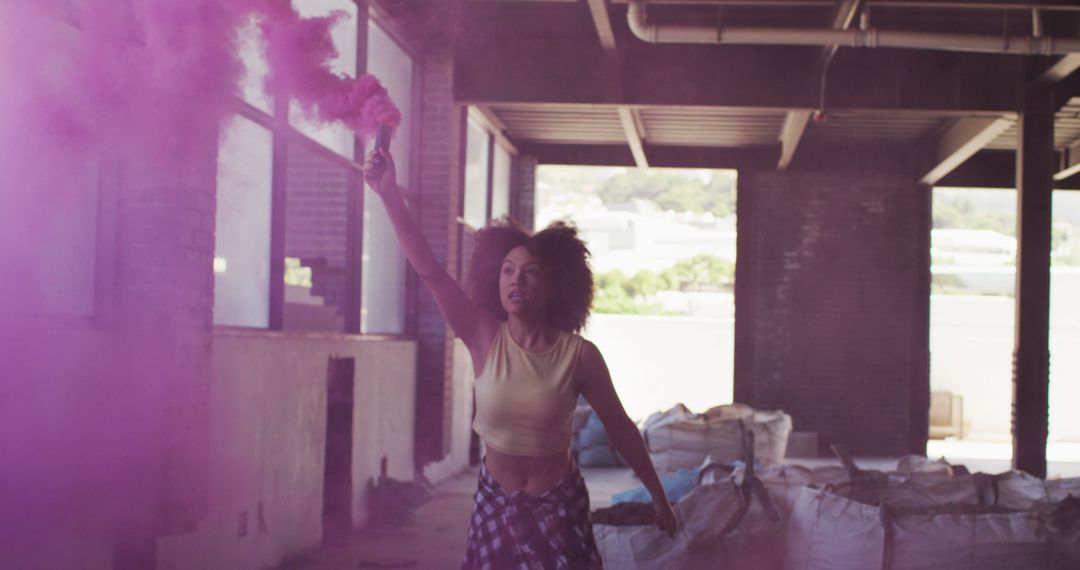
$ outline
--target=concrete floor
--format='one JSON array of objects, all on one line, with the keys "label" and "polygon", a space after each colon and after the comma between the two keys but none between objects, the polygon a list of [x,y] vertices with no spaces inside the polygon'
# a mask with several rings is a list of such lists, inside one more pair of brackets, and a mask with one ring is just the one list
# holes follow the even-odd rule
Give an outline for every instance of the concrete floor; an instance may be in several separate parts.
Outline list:
[{"label": "concrete floor", "polygon": [[[360,529],[345,535],[328,538],[320,550],[288,560],[278,570],[347,570],[371,568],[406,568],[426,570],[446,570],[459,567],[463,554],[467,528],[472,506],[472,497],[476,487],[477,469],[471,469],[438,485],[433,499],[418,510],[416,524],[396,529]],[[611,505],[611,495],[638,485],[637,480],[628,468],[582,468],[589,490],[592,509]],[[931,458],[943,455],[954,464],[966,464],[973,471],[998,472],[1008,470],[1008,460],[992,457],[977,458],[956,456],[973,450],[961,446],[936,444],[929,449]],[[1080,477],[1080,461],[1052,462],[1048,465],[1051,476]],[[890,470],[896,466],[896,459],[874,459],[856,458],[857,465],[866,469]],[[809,460],[801,459],[792,461],[813,466],[839,463],[834,459],[821,458]],[[986,449],[978,448],[971,455],[986,455]]]},{"label": "concrete floor", "polygon": [[[446,570],[459,567],[463,556],[467,529],[479,470],[471,469],[438,485],[433,499],[418,510],[415,524],[406,527],[393,529],[360,529],[347,534],[328,538],[320,550],[288,560],[280,566],[278,570],[346,570],[373,568],[405,568],[427,570]],[[592,508],[609,506],[613,494],[639,484],[631,471],[625,468],[583,468],[583,473],[589,489]]]}]

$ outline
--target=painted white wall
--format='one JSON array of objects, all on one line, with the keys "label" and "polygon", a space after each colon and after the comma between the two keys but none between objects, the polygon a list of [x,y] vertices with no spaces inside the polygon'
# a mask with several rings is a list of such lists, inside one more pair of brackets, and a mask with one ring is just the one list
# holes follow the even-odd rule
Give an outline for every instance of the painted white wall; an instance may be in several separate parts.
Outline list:
[{"label": "painted white wall", "polygon": [[[413,453],[416,348],[414,341],[307,333],[283,333],[221,329],[215,332],[213,364],[214,378],[210,408],[209,515],[192,533],[158,540],[158,568],[162,570],[233,570],[277,566],[284,557],[319,547],[322,536],[322,505],[326,410],[327,363],[330,357],[356,358],[353,441],[354,524],[364,524],[368,480],[378,475],[380,457],[387,456],[389,476],[410,480],[414,474]],[[239,536],[239,516],[247,512],[247,535]]]},{"label": "painted white wall", "polygon": [[732,403],[734,343],[734,320],[729,318],[684,317],[592,314],[583,335],[597,345],[609,368],[614,386],[629,416],[636,421],[641,421],[654,412],[668,409],[678,403],[683,403],[696,412],[702,412],[713,406]]}]

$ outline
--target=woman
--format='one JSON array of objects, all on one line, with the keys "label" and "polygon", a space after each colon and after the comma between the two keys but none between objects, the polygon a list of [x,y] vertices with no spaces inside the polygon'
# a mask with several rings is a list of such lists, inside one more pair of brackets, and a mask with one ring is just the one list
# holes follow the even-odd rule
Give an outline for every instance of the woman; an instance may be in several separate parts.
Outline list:
[{"label": "woman", "polygon": [[469,350],[476,376],[475,388],[477,408],[474,428],[486,444],[463,568],[598,568],[602,566],[591,529],[587,489],[570,453],[572,413],[579,395],[583,395],[598,415],[615,447],[630,464],[652,496],[657,527],[673,536],[678,524],[636,426],[625,413],[599,350],[577,334],[587,319],[592,297],[592,275],[587,262],[588,251],[572,227],[558,223],[532,236],[509,224],[493,225],[478,233],[469,275],[470,296],[439,264],[413,220],[397,188],[393,159],[386,151],[375,150],[365,168],[367,182],[381,197],[407,258],[432,294],[444,318]]}]

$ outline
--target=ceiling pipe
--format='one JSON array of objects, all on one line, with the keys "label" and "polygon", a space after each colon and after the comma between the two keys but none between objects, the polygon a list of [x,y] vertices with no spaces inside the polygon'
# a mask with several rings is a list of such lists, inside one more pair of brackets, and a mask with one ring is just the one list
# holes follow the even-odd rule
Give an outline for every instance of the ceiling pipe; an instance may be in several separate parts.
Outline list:
[{"label": "ceiling pipe", "polygon": [[651,43],[678,43],[835,46],[922,49],[1026,55],[1065,55],[1080,52],[1080,39],[1024,36],[988,36],[929,33],[867,29],[813,29],[756,27],[752,28],[728,28],[720,26],[669,26],[648,24],[643,0],[631,0],[628,7],[628,24],[635,37]]}]

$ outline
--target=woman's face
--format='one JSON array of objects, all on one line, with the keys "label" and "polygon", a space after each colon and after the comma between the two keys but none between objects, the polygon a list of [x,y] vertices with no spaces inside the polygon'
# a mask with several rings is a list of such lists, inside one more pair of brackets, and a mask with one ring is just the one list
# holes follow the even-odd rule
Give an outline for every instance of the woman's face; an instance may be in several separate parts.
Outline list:
[{"label": "woman's face", "polygon": [[537,317],[545,314],[549,295],[549,286],[544,272],[538,260],[523,246],[518,246],[509,251],[504,258],[500,270],[499,288],[501,304],[506,312],[513,315]]}]

